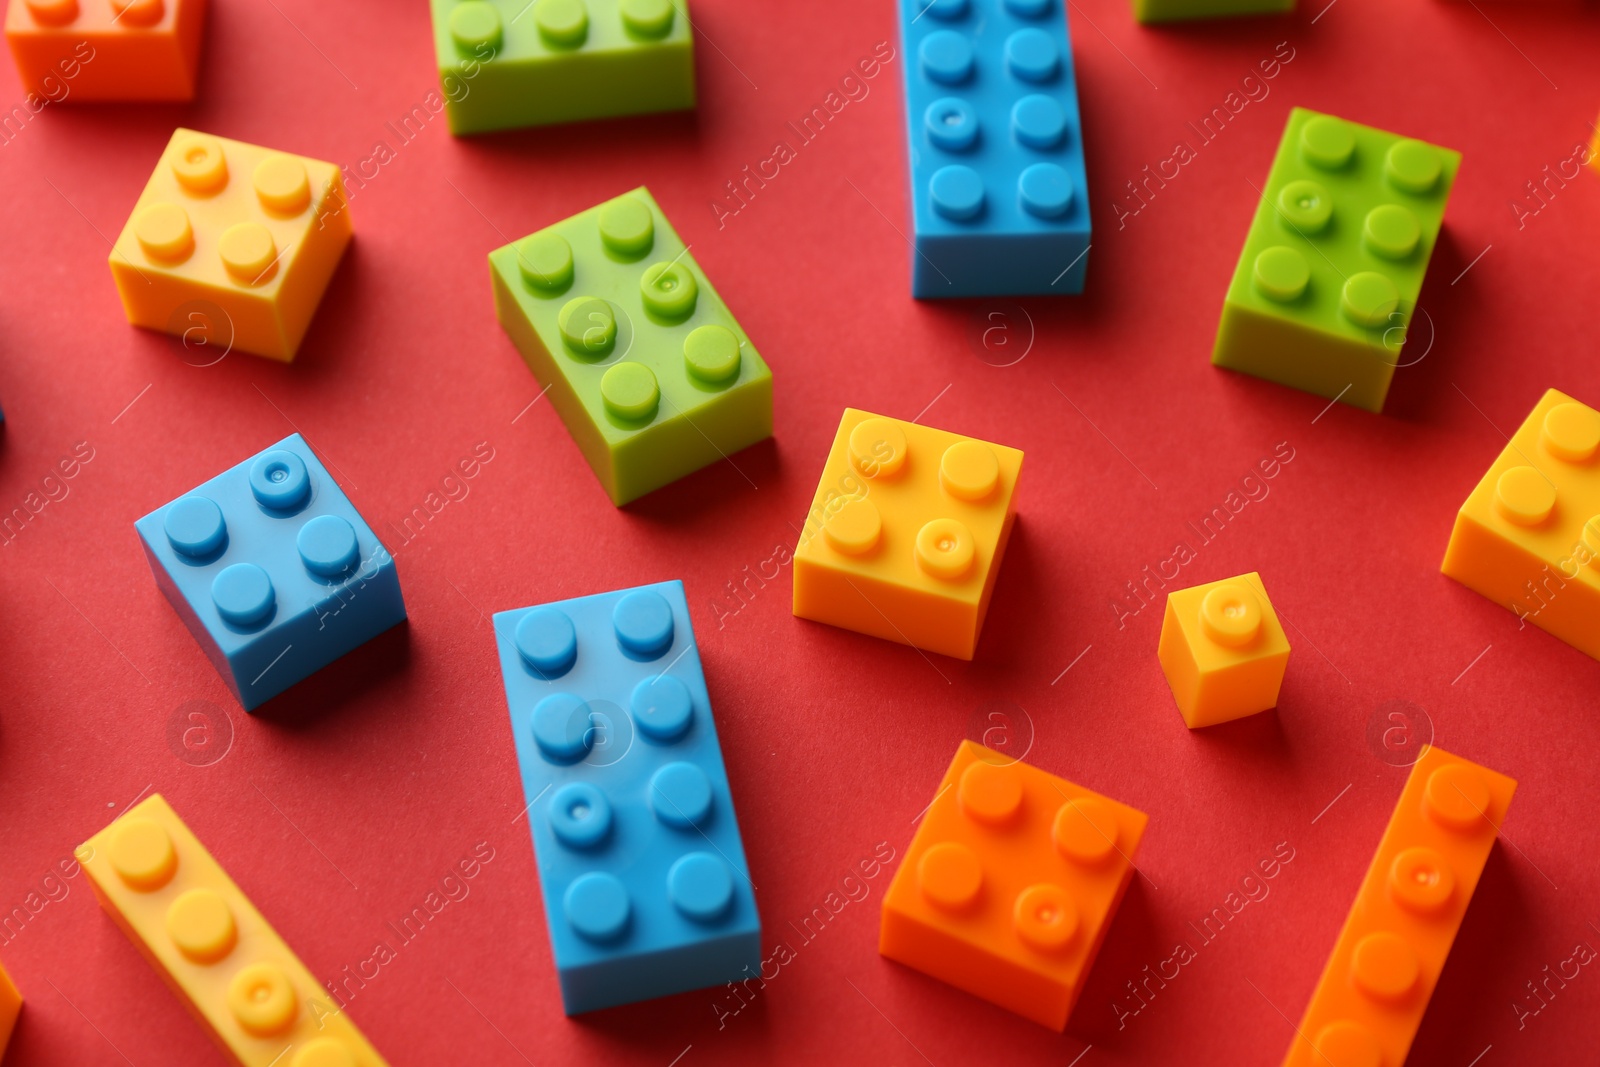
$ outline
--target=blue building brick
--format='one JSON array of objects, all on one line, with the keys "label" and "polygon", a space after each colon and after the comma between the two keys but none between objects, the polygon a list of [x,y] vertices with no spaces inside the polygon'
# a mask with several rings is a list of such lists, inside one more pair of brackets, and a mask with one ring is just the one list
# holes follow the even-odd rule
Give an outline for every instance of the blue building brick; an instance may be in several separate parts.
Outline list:
[{"label": "blue building brick", "polygon": [[495,614],[494,623],[549,929],[565,1010],[570,1015],[759,975],[760,924],[682,583],[674,581]]},{"label": "blue building brick", "polygon": [[1090,218],[1076,84],[1063,0],[898,0],[906,103],[914,236],[912,291],[917,298],[1079,293],[1083,289],[1090,238]]},{"label": "blue building brick", "polygon": [[391,556],[300,435],[294,434],[134,523],[160,587],[246,710],[252,709],[406,618],[396,567]]}]

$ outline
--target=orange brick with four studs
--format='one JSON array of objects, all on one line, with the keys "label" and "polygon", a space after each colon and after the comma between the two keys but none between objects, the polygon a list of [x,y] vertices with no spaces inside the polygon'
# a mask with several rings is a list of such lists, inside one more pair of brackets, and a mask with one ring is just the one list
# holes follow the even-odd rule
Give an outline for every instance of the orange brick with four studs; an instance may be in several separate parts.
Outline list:
[{"label": "orange brick with four studs", "polygon": [[880,953],[1055,1030],[1063,1030],[1134,871],[1133,860],[1149,819],[1144,813],[966,740],[958,750],[883,900]]}]

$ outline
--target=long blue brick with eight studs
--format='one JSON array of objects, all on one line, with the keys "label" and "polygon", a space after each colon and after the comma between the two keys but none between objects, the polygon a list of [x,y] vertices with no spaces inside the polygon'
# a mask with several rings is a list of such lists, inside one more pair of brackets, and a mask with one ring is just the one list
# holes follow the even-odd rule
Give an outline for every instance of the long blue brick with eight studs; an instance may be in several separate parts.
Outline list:
[{"label": "long blue brick with eight studs", "polygon": [[911,291],[918,298],[1079,293],[1083,288],[1091,235],[1077,93],[1063,0],[899,0],[915,240]]},{"label": "long blue brick with eight studs", "polygon": [[682,583],[674,581],[494,614],[494,624],[547,919],[565,1011],[568,1015],[737,980],[760,974],[759,919]]},{"label": "long blue brick with eight studs", "polygon": [[396,567],[391,556],[300,435],[294,434],[134,523],[159,586],[246,710],[250,710],[406,618]]}]

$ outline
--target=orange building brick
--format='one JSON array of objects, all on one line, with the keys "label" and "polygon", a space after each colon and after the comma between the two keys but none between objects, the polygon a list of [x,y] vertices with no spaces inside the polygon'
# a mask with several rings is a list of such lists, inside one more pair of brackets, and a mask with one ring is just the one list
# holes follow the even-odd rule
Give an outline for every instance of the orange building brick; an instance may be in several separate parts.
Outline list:
[{"label": "orange building brick", "polygon": [[20,994],[4,969],[0,966],[0,1058],[3,1058],[11,1036],[23,1002]]},{"label": "orange building brick", "polygon": [[102,905],[209,1032],[230,1060],[241,1067],[386,1067],[386,1063],[161,796],[153,794],[78,848],[76,854]]},{"label": "orange building brick", "polygon": [[1516,787],[1516,781],[1429,745],[1414,766],[1283,1065],[1287,1067],[1400,1067],[1405,1061]]},{"label": "orange building brick", "polygon": [[1244,575],[1169,593],[1158,645],[1158,657],[1185,722],[1192,729],[1235,719],[1275,707],[1291,649],[1283,628],[1256,571]]},{"label": "orange building brick", "polygon": [[218,360],[232,348],[288,362],[293,359],[352,234],[340,168],[332,164],[180,128],[175,132],[115,244],[109,263],[130,324],[181,335],[191,347],[210,345]]},{"label": "orange building brick", "polygon": [[1063,1030],[1134,870],[1133,860],[1149,819],[1145,814],[967,740],[958,750],[883,900],[880,953],[1055,1030]]},{"label": "orange building brick", "polygon": [[179,101],[195,97],[201,39],[208,0],[9,0],[5,32],[23,84],[41,98],[53,101]]},{"label": "orange building brick", "polygon": [[1014,495],[1023,457],[1022,451],[915,424],[846,408],[794,554],[794,615],[967,660],[973,656],[1015,517]]},{"label": "orange building brick", "polygon": [[1446,574],[1590,656],[1600,659],[1600,413],[1552,388],[1546,392],[1459,510],[1441,569]]}]

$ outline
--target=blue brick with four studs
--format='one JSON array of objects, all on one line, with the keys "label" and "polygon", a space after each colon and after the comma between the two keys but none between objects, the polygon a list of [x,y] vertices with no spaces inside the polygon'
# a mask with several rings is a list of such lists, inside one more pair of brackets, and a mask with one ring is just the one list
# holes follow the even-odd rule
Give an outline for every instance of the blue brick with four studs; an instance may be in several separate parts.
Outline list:
[{"label": "blue brick with four studs", "polygon": [[568,1015],[758,976],[761,927],[682,583],[674,581],[494,614],[494,625],[548,925],[565,1010]]},{"label": "blue brick with four studs", "polygon": [[898,0],[907,116],[914,237],[912,292],[918,298],[1081,293],[1090,241],[1090,218],[1076,84],[1063,0]]},{"label": "blue brick with four studs", "polygon": [[159,586],[246,710],[252,709],[406,618],[394,560],[301,436],[296,433],[134,523]]}]

